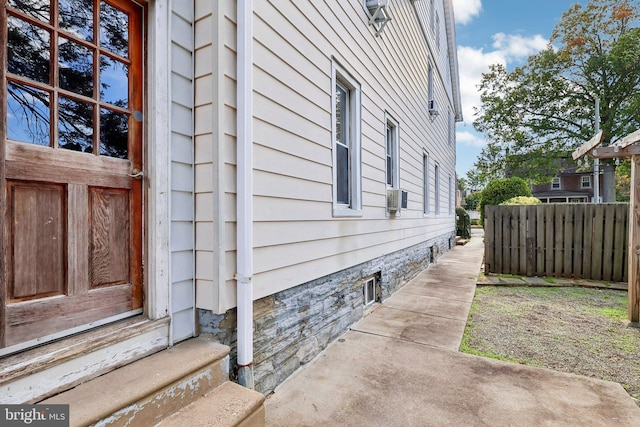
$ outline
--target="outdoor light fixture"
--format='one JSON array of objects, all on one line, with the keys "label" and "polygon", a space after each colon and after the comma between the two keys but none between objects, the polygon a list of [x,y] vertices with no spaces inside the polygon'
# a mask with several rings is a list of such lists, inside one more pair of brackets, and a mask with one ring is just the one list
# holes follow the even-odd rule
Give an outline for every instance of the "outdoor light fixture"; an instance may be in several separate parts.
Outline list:
[{"label": "outdoor light fixture", "polygon": [[378,36],[382,33],[383,29],[387,23],[391,20],[391,18],[387,9],[389,0],[364,0],[365,5],[365,9],[369,17],[369,24],[373,26],[376,30],[376,36]]},{"label": "outdoor light fixture", "polygon": [[437,116],[439,113],[439,107],[436,101],[432,99],[432,100],[429,101],[429,106],[428,110],[430,115],[433,117]]}]

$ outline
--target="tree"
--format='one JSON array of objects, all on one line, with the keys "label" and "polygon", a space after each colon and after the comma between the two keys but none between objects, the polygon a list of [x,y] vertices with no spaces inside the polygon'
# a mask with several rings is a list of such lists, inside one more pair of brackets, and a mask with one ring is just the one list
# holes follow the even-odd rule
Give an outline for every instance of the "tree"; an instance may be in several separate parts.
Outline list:
[{"label": "tree", "polygon": [[469,239],[471,236],[471,222],[470,217],[468,213],[464,208],[458,207],[456,210],[456,235],[464,239]]},{"label": "tree", "polygon": [[468,184],[467,179],[466,179],[462,177],[457,179],[458,181],[458,189],[465,191],[468,187]]},{"label": "tree", "polygon": [[465,197],[465,203],[463,207],[468,211],[473,211],[477,210],[480,203],[480,200],[482,195],[482,191],[477,191],[470,194]]},{"label": "tree", "polygon": [[503,148],[498,144],[490,143],[484,147],[474,165],[474,169],[467,172],[467,179],[470,185],[474,188],[483,188],[491,181],[505,177],[506,167],[505,165]]},{"label": "tree", "polygon": [[630,202],[631,177],[631,163],[630,159],[621,159],[620,165],[616,169],[616,200],[619,202]]},{"label": "tree", "polygon": [[[553,30],[548,48],[528,58],[525,64],[509,72],[501,65],[494,65],[484,74],[479,87],[482,104],[476,111],[475,128],[486,135],[490,142],[476,163],[477,174],[493,178],[502,170],[517,170],[521,176],[536,182],[544,182],[560,172],[560,165],[550,163],[549,159],[576,148],[593,137],[595,133],[595,102],[599,99],[600,128],[603,132],[603,145],[608,145],[640,127],[640,31],[637,24],[640,16],[637,0],[589,0],[586,6],[577,3],[571,6]],[[614,164],[606,161],[601,167],[604,171],[603,197],[606,202],[615,200]]]},{"label": "tree", "polygon": [[482,220],[484,221],[485,207],[488,206],[500,205],[501,203],[518,196],[532,197],[530,188],[526,181],[518,177],[513,177],[511,178],[500,179],[489,182],[482,192],[480,203],[480,211]]}]

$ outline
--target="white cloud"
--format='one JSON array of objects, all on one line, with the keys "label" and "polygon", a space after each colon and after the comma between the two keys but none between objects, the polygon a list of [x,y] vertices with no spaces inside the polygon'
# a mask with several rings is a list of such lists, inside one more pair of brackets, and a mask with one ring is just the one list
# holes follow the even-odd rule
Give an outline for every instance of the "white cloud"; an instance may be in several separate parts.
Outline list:
[{"label": "white cloud", "polygon": [[535,35],[531,37],[524,37],[521,35],[508,35],[501,32],[493,35],[492,37],[494,41],[493,46],[496,50],[503,53],[507,59],[514,60],[521,60],[546,48],[548,43],[547,39],[546,39],[540,35]]},{"label": "white cloud", "polygon": [[461,98],[465,123],[470,124],[474,121],[474,113],[473,108],[481,105],[480,96],[478,89],[483,73],[488,72],[491,64],[503,64],[506,68],[509,64],[522,62],[527,57],[547,47],[547,40],[539,35],[524,37],[520,35],[510,35],[502,33],[498,33],[493,36],[494,43],[492,47],[496,50],[486,51],[482,48],[474,48],[466,46],[459,46],[457,51],[458,55]]},{"label": "white cloud", "polygon": [[481,80],[482,74],[488,72],[490,65],[499,63],[506,66],[507,60],[503,52],[499,51],[485,52],[481,49],[477,49],[464,46],[458,46],[458,53],[460,89],[464,121],[469,124],[473,122],[473,107],[481,105],[478,89]]},{"label": "white cloud", "polygon": [[478,147],[483,148],[486,144],[486,140],[480,137],[478,134],[467,131],[458,131],[456,134],[456,139],[457,143],[467,146],[474,147]]},{"label": "white cloud", "polygon": [[456,24],[457,23],[464,25],[470,22],[474,16],[478,16],[482,8],[481,0],[453,0],[454,12]]}]

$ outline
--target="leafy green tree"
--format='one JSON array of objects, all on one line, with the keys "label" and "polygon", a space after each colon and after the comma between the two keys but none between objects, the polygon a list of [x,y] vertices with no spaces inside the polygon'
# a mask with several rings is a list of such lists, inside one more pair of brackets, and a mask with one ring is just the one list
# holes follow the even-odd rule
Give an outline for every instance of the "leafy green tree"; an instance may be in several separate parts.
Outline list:
[{"label": "leafy green tree", "polygon": [[461,177],[457,179],[458,183],[458,188],[461,190],[466,190],[468,187],[468,180],[463,177]]},{"label": "leafy green tree", "polygon": [[631,170],[631,163],[629,159],[624,159],[616,169],[616,200],[619,202],[630,202]]},{"label": "leafy green tree", "polygon": [[471,222],[470,217],[466,210],[460,207],[456,209],[456,235],[464,239],[469,239],[471,236]]},{"label": "leafy green tree", "polygon": [[[519,171],[520,176],[539,182],[557,174],[561,166],[549,162],[550,158],[577,147],[592,138],[595,133],[595,102],[599,99],[600,128],[603,132],[603,145],[609,145],[640,127],[640,29],[638,25],[640,14],[637,0],[589,0],[585,6],[575,3],[565,12],[553,31],[548,48],[528,58],[525,64],[509,72],[501,65],[494,65],[484,74],[479,87],[482,104],[476,111],[475,129],[484,133],[490,142],[476,163],[477,173],[485,178],[494,178],[507,169]],[[601,166],[604,171],[603,197],[605,202],[615,200],[614,164],[605,161]]]},{"label": "leafy green tree", "polygon": [[500,203],[501,206],[522,206],[537,205],[543,203],[537,198],[535,197],[517,196]]},{"label": "leafy green tree", "polygon": [[477,210],[480,203],[480,200],[482,195],[482,191],[477,191],[470,194],[465,197],[465,203],[464,208],[468,211],[473,211]]},{"label": "leafy green tree", "polygon": [[488,182],[497,179],[504,178],[506,170],[504,151],[501,145],[490,142],[487,146],[484,147],[474,165],[474,169],[467,172],[467,179],[470,185],[474,188],[484,188]]},{"label": "leafy green tree", "polygon": [[500,179],[489,182],[483,191],[480,203],[480,211],[482,220],[484,221],[485,206],[490,206],[499,205],[504,202],[515,197],[520,196],[530,197],[532,196],[530,188],[526,181],[518,177],[513,177],[511,178]]}]

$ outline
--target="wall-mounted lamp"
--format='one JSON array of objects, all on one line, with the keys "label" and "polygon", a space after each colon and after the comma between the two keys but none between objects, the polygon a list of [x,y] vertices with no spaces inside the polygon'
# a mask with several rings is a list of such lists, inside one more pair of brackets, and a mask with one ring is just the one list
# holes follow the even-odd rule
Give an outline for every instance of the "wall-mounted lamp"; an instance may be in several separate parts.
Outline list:
[{"label": "wall-mounted lamp", "polygon": [[429,100],[429,105],[428,110],[430,115],[433,117],[437,116],[439,113],[439,107],[436,101],[432,99],[433,100]]},{"label": "wall-mounted lamp", "polygon": [[369,17],[369,24],[374,26],[376,30],[376,36],[379,36],[382,32],[384,27],[391,19],[390,15],[387,9],[388,4],[390,0],[364,0],[365,4],[365,9]]}]

